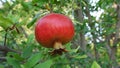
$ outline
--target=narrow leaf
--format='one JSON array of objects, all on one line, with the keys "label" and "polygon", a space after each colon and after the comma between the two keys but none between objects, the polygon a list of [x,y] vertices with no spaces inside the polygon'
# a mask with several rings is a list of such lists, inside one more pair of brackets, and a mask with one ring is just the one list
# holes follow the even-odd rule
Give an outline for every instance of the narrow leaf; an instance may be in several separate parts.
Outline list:
[{"label": "narrow leaf", "polygon": [[48,60],[42,63],[40,63],[33,68],[50,68],[50,67],[52,64],[52,60]]},{"label": "narrow leaf", "polygon": [[37,13],[33,19],[32,19],[30,23],[28,23],[27,27],[29,28],[35,23],[37,19],[40,15],[40,13],[38,13],[38,15]]},{"label": "narrow leaf", "polygon": [[0,26],[4,29],[5,29],[12,26],[13,23],[9,18],[5,17],[1,14],[0,15]]},{"label": "narrow leaf", "polygon": [[87,55],[77,55],[73,57],[77,59],[82,59],[87,58]]},{"label": "narrow leaf", "polygon": [[101,68],[99,64],[98,64],[95,60],[92,64],[91,68]]},{"label": "narrow leaf", "polygon": [[4,66],[2,65],[0,65],[0,68],[4,68]]},{"label": "narrow leaf", "polygon": [[32,52],[33,46],[26,46],[28,47],[24,48],[22,55],[22,57],[27,58],[32,54]]},{"label": "narrow leaf", "polygon": [[7,60],[8,64],[12,65],[13,67],[14,68],[21,68],[20,65],[20,63],[14,58],[7,57]]},{"label": "narrow leaf", "polygon": [[24,65],[25,68],[31,68],[40,61],[40,60],[42,56],[42,54],[41,53],[37,53],[35,54],[28,59],[27,61]]}]

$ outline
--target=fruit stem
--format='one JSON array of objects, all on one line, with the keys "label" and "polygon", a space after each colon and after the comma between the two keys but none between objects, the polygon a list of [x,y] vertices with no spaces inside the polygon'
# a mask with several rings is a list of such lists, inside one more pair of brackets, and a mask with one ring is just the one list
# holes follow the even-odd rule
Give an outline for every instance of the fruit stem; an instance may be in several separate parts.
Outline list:
[{"label": "fruit stem", "polygon": [[64,49],[65,48],[62,44],[61,42],[55,42],[54,45],[54,49]]}]

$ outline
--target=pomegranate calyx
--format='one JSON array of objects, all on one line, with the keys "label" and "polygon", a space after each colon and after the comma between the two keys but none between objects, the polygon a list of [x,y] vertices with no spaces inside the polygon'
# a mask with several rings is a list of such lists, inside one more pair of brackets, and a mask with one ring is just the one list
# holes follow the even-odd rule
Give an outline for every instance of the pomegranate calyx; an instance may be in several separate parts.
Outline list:
[{"label": "pomegranate calyx", "polygon": [[62,55],[64,51],[65,52],[68,52],[62,44],[63,43],[57,42],[56,43],[55,41],[54,46],[53,48],[56,50],[51,51],[50,54],[53,55],[58,55],[56,54],[61,55]]},{"label": "pomegranate calyx", "polygon": [[55,46],[53,48],[57,50],[60,49],[65,49],[65,47],[63,46],[61,42],[55,42],[53,46]]},{"label": "pomegranate calyx", "polygon": [[53,56],[54,55],[62,55],[64,51],[65,52],[69,52],[65,49],[63,49],[59,48],[61,49],[56,49],[49,53]]}]

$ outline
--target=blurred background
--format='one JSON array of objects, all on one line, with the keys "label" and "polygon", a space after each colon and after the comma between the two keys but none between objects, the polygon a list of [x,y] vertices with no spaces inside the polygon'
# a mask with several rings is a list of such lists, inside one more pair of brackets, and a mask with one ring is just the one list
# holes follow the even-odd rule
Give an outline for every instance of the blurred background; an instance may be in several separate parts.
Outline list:
[{"label": "blurred background", "polygon": [[[118,0],[0,0],[0,68],[120,68],[120,1]],[[72,41],[65,45],[67,50],[70,51],[67,53],[62,54],[64,55],[51,56],[48,52],[52,50],[52,48],[45,48],[41,46],[36,41],[34,35],[34,30],[36,22],[39,18],[51,12],[53,12],[63,14],[71,18],[74,24],[75,30],[75,35]]]}]

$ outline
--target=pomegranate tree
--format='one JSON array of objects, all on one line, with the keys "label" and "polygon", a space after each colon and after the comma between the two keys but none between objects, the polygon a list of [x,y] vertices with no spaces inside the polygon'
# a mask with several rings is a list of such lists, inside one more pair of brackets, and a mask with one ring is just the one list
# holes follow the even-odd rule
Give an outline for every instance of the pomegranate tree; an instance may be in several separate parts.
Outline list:
[{"label": "pomegranate tree", "polygon": [[54,51],[54,53],[62,54],[62,52],[66,52],[65,47],[63,45],[67,43],[73,38],[74,34],[74,26],[71,20],[71,19],[64,15],[56,13],[52,13],[45,15],[45,16],[38,20],[36,25],[35,28],[35,37],[38,42],[39,43],[43,46],[47,48],[52,48],[56,49]]}]

